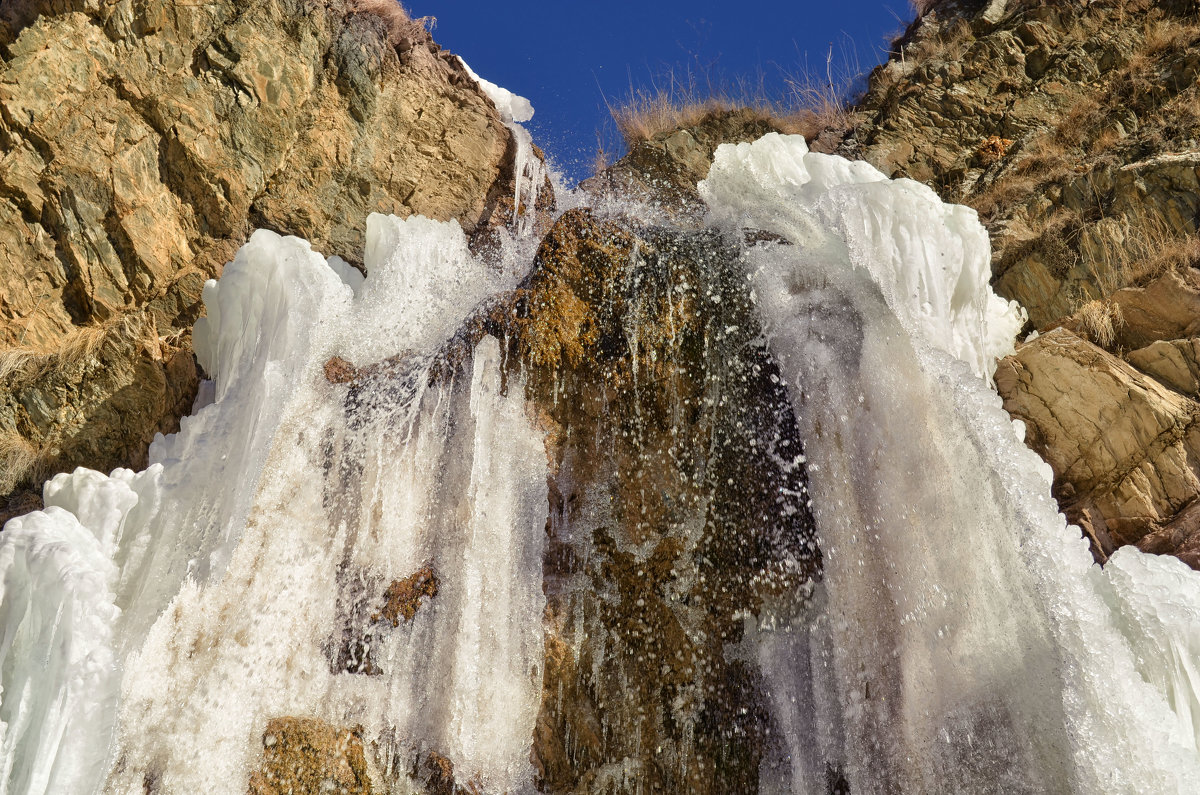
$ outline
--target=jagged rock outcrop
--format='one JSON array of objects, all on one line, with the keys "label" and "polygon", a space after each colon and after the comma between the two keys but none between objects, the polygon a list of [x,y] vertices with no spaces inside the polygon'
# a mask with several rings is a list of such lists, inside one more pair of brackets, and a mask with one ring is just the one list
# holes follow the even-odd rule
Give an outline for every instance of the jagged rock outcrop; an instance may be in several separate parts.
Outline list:
[{"label": "jagged rock outcrop", "polygon": [[895,42],[896,56],[875,72],[838,151],[870,161],[890,176],[907,176],[929,183],[946,199],[974,206],[992,235],[994,288],[1027,308],[1033,329],[1067,328],[1075,335],[1044,335],[1001,364],[996,378],[1010,411],[1030,424],[1029,442],[1054,466],[1057,492],[1068,516],[1084,525],[1102,559],[1114,546],[1157,533],[1156,551],[1172,551],[1167,539],[1182,540],[1197,523],[1177,522],[1170,533],[1159,532],[1200,496],[1200,485],[1190,473],[1190,434],[1164,445],[1164,427],[1178,429],[1194,398],[1188,357],[1200,328],[1200,208],[1198,172],[1200,165],[1200,5],[1190,0],[1095,0],[1085,3],[1054,0],[945,0],[935,3]]},{"label": "jagged rock outcrop", "polygon": [[[356,262],[362,249],[364,220],[371,211],[459,220],[468,231],[486,225],[512,191],[514,142],[495,109],[459,64],[396,5],[345,0],[224,0],[200,5],[161,0],[22,0],[0,6],[0,263],[0,460],[0,495],[80,464],[101,468],[144,463],[146,444],[155,431],[172,429],[195,391],[196,377],[188,359],[190,328],[201,310],[200,292],[256,226],[304,236],[319,250]],[[56,350],[87,350],[79,368],[62,367]],[[136,314],[140,335],[154,337],[145,354],[126,331]],[[130,389],[131,376],[147,386]]]}]

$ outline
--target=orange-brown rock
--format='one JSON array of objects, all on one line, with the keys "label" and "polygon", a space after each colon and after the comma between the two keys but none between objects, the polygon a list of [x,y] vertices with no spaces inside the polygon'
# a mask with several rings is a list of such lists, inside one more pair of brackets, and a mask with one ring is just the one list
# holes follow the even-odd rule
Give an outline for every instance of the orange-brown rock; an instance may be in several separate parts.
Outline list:
[{"label": "orange-brown rock", "polygon": [[284,717],[270,720],[262,737],[263,753],[261,765],[251,775],[248,788],[249,795],[370,795],[374,791],[368,771],[360,730],[355,728],[340,728],[314,718]]},{"label": "orange-brown rock", "polygon": [[401,618],[406,622],[411,622],[422,604],[422,599],[435,597],[438,593],[439,581],[432,567],[426,566],[404,579],[393,581],[384,593],[384,604],[380,612],[372,617],[373,621],[389,621],[393,627],[399,626]]},{"label": "orange-brown rock", "polygon": [[340,357],[335,356],[327,360],[323,366],[324,375],[327,381],[334,384],[343,384],[353,382],[357,374],[357,370],[351,363]]},{"label": "orange-brown rock", "polygon": [[36,487],[50,475],[84,465],[105,471],[121,466],[140,468],[146,464],[148,446],[156,433],[177,430],[177,418],[189,410],[196,393],[196,369],[192,353],[177,340],[160,336],[152,314],[131,313],[106,324],[75,332],[55,354],[0,352],[0,495]]}]

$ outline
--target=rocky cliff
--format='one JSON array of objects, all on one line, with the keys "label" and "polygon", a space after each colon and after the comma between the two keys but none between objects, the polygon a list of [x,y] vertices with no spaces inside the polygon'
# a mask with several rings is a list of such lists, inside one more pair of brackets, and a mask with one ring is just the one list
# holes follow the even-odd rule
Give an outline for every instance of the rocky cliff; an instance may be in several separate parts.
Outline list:
[{"label": "rocky cliff", "polygon": [[836,151],[867,160],[891,176],[907,176],[932,185],[946,199],[976,207],[993,240],[993,286],[1002,295],[1020,301],[1030,315],[1028,330],[1043,332],[1000,365],[995,379],[1009,412],[1026,423],[1028,443],[1054,466],[1059,504],[1086,532],[1100,561],[1123,543],[1176,553],[1195,566],[1195,507],[1200,496],[1196,418],[1200,410],[1193,342],[1200,330],[1200,96],[1195,79],[1200,71],[1200,7],[1184,0],[1059,2],[947,0],[932,4],[895,43],[892,60],[876,70]]},{"label": "rocky cliff", "polygon": [[153,434],[172,430],[189,407],[198,382],[188,340],[205,280],[216,275],[255,227],[304,236],[321,250],[360,262],[365,218],[372,211],[458,220],[469,231],[484,227],[511,192],[515,142],[493,106],[455,58],[434,43],[420,21],[410,21],[397,4],[330,0],[263,0],[193,4],[159,0],[17,0],[0,8],[0,276],[0,492],[14,511],[27,509],[45,477],[84,464],[97,469],[142,465]]},{"label": "rocky cliff", "polygon": [[[256,226],[304,236],[318,249],[358,264],[366,215],[373,211],[457,219],[486,250],[488,229],[511,215],[515,142],[497,112],[457,61],[392,4],[327,0],[262,0],[194,5],[156,0],[7,3],[0,11],[0,257],[0,440],[0,486],[13,513],[34,507],[41,479],[80,464],[103,470],[144,464],[150,437],[173,428],[192,403],[198,378],[189,340],[202,289]],[[543,572],[546,601],[542,696],[531,750],[540,785],[548,791],[608,792],[635,781],[649,792],[755,792],[772,740],[762,681],[737,651],[748,615],[785,622],[805,604],[819,569],[796,420],[752,307],[742,254],[773,241],[752,229],[737,237],[699,228],[696,186],[719,143],[752,140],[773,129],[769,119],[741,111],[650,138],[585,185],[584,207],[538,217],[544,234],[527,280],[480,310],[443,351],[434,377],[451,379],[486,332],[505,340],[505,376],[519,377],[547,438],[550,507]],[[897,42],[897,57],[876,72],[849,128],[819,144],[936,186],[943,197],[975,206],[993,234],[996,289],[1028,307],[1032,336],[994,375],[1005,404],[1055,471],[1060,504],[1088,535],[1100,560],[1124,543],[1200,561],[1200,245],[1200,170],[1197,9],[1186,2],[946,2],[934,4]],[[383,791],[402,764],[427,792],[477,792],[435,748],[418,759],[395,757],[386,775],[358,729],[284,714],[269,720],[250,792]],[[423,569],[387,587],[379,614],[363,611],[330,662],[339,676],[373,676],[368,640],[385,618],[394,628],[439,599],[437,573]],[[325,373],[352,412],[362,391],[381,387],[402,363],[330,361]],[[637,218],[603,209],[610,194],[652,201],[656,210]],[[845,785],[830,768],[830,791]],[[144,791],[161,791],[149,772]]]}]

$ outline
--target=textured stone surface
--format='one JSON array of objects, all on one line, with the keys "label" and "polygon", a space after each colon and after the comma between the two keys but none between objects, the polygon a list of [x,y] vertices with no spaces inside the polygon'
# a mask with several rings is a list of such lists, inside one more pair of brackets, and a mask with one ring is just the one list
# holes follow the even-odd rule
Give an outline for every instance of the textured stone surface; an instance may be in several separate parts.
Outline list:
[{"label": "textured stone surface", "polygon": [[362,739],[358,730],[335,727],[314,718],[287,717],[270,720],[262,737],[263,753],[261,766],[251,774],[248,790],[249,795],[370,795],[374,791],[367,768]]},{"label": "textured stone surface", "polygon": [[551,500],[544,574],[547,626],[542,707],[535,730],[533,755],[543,787],[552,793],[621,791],[623,781],[637,781],[645,791],[708,793],[754,792],[769,730],[764,692],[754,667],[727,651],[742,639],[744,615],[780,617],[806,601],[808,581],[819,569],[802,470],[782,464],[802,452],[794,417],[773,362],[763,349],[740,256],[743,244],[709,231],[683,233],[576,210],[565,213],[541,244],[532,274],[517,299],[514,344],[532,398],[550,429]]},{"label": "textured stone surface", "polygon": [[1200,442],[1200,404],[1168,388],[1114,356],[1061,328],[1026,343],[999,364],[995,381],[1009,412],[1026,423],[1028,443],[1050,463],[1055,473],[1055,492],[1069,518],[1087,531],[1102,558],[1122,544],[1134,543],[1168,523],[1200,493]]},{"label": "textured stone surface", "polygon": [[1109,300],[1119,308],[1123,321],[1117,330],[1119,344],[1126,349],[1140,348],[1158,340],[1171,340],[1190,337],[1200,332],[1200,273],[1188,267],[1183,273],[1170,272],[1155,279],[1144,287],[1127,288],[1114,292]]},{"label": "textured stone surface", "polygon": [[[398,13],[368,13],[351,0],[221,0],[200,4],[161,0],[16,0],[0,7],[0,263],[0,357],[45,356],[131,314],[151,313],[159,336],[186,359],[203,281],[217,274],[254,227],[305,236],[320,251],[360,263],[366,215],[374,211],[458,219],[469,232],[486,224],[511,189],[512,138],[492,106],[453,56],[441,51],[421,25]],[[186,402],[174,399],[195,390],[195,372],[178,363],[136,376],[147,384],[136,397],[127,384],[130,371],[147,364],[113,355],[86,364],[75,381],[60,367],[52,384],[25,384],[21,389],[54,393],[52,418],[38,425],[12,406],[22,401],[10,393],[0,405],[0,447],[29,446],[49,469],[135,465],[145,459],[145,443],[155,430],[171,430]],[[95,413],[104,403],[139,406],[123,413],[124,437]],[[22,473],[5,469],[0,482],[20,482]]]},{"label": "textured stone surface", "polygon": [[174,431],[179,416],[189,411],[196,392],[197,374],[191,351],[160,335],[152,314],[125,315],[120,322],[112,322],[81,339],[79,334],[55,354],[0,357],[0,369],[7,363],[11,370],[0,375],[0,494],[38,487],[41,481],[57,471],[70,471],[80,464],[105,471],[121,466],[145,467],[148,446],[156,433]]},{"label": "textured stone surface", "polygon": [[1179,339],[1168,341],[1155,341],[1148,346],[1131,352],[1125,356],[1127,361],[1139,370],[1154,378],[1167,387],[1189,397],[1200,398],[1200,338],[1193,337],[1188,339]]}]

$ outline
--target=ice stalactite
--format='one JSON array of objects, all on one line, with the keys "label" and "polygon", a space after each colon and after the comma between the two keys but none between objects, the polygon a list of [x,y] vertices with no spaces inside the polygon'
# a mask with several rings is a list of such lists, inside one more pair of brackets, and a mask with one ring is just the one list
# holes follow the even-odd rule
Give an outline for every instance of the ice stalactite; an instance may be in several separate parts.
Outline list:
[{"label": "ice stalactite", "polygon": [[548,174],[544,160],[535,154],[531,134],[520,124],[533,118],[534,110],[530,101],[478,76],[460,57],[459,61],[493,103],[500,114],[502,120],[513,136],[516,148],[513,172],[514,176],[513,217],[511,221],[520,235],[528,234],[532,228],[535,206]]}]

